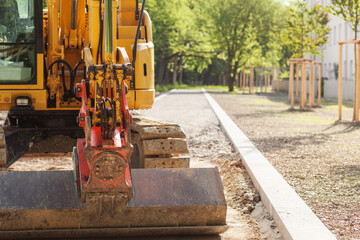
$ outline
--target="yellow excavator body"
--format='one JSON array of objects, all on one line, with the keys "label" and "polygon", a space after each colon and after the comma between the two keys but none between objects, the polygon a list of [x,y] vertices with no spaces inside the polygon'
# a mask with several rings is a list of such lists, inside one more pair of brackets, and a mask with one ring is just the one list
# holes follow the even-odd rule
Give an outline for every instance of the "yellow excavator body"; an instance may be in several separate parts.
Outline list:
[{"label": "yellow excavator body", "polygon": [[[43,11],[38,9],[33,17],[44,16],[38,21],[40,26],[36,26],[36,21],[31,28],[42,27],[35,34],[41,36],[34,36],[37,42],[41,42],[42,46],[38,44],[36,51],[31,53],[36,60],[34,64],[19,72],[19,76],[9,81],[7,76],[13,73],[11,68],[0,70],[4,73],[0,77],[1,88],[0,95],[0,110],[6,111],[16,106],[16,98],[23,96],[31,98],[33,108],[40,111],[49,110],[67,110],[80,109],[81,102],[70,99],[64,100],[62,97],[65,90],[62,85],[60,79],[55,79],[50,76],[44,78],[44,72],[49,70],[45,67],[60,59],[66,60],[73,68],[82,58],[81,53],[84,46],[91,46],[92,54],[96,64],[102,60],[96,56],[99,46],[100,24],[100,17],[99,13],[100,1],[92,1],[78,0],[76,10],[76,21],[75,30],[71,29],[71,1],[47,1],[48,8]],[[151,21],[147,12],[145,10],[137,51],[138,56],[135,63],[135,77],[134,84],[127,82],[129,89],[127,96],[129,109],[151,109],[155,97],[154,82],[154,48]],[[121,52],[125,50],[129,61],[133,61],[132,47],[134,43],[138,22],[135,17],[136,7],[136,1],[113,1],[113,27],[113,59],[116,59],[115,63],[124,64]],[[3,6],[4,11],[12,9],[10,1],[5,0]],[[57,99],[55,104],[46,104],[49,98],[53,98],[55,95]],[[65,75],[66,85],[70,85],[70,76],[66,70]],[[16,54],[7,53],[3,47],[3,56],[7,55],[8,60]],[[36,11],[29,6],[35,1],[28,1],[28,11]],[[80,82],[82,77],[79,73],[75,81]],[[30,76],[24,76],[25,71]],[[103,48],[101,56],[105,54]],[[8,40],[7,45],[12,44]],[[13,0],[15,4],[19,2]],[[27,15],[26,10],[22,9]],[[85,12],[87,7],[89,11]]]}]

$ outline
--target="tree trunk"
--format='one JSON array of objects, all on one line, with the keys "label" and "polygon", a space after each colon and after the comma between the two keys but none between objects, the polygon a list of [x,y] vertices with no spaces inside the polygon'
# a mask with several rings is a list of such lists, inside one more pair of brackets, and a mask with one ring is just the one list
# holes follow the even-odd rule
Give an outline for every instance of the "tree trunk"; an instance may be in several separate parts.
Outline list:
[{"label": "tree trunk", "polygon": [[161,62],[163,61],[159,61],[159,63],[158,63],[156,68],[155,68],[157,73],[156,76],[155,80],[155,84],[162,84],[162,74],[163,76],[162,72],[163,64]]},{"label": "tree trunk", "polygon": [[263,72],[263,67],[261,67],[260,70],[260,93],[262,93],[263,87],[263,76],[264,70]]},{"label": "tree trunk", "polygon": [[165,84],[165,76],[167,72],[168,59],[167,61],[167,59],[164,59],[160,60],[160,61],[158,73],[158,84]]},{"label": "tree trunk", "polygon": [[232,84],[234,90],[234,83],[236,83],[236,78],[238,66],[239,62],[237,60],[232,68],[232,75],[231,73],[230,77]]},{"label": "tree trunk", "polygon": [[179,67],[179,77],[178,81],[181,86],[183,82],[183,58],[184,57],[180,56]]},{"label": "tree trunk", "polygon": [[227,64],[227,68],[226,77],[227,83],[229,88],[229,92],[233,92],[234,91],[233,80],[231,77],[232,66],[231,62],[233,61],[229,61]]},{"label": "tree trunk", "polygon": [[168,85],[169,83],[170,85],[169,72],[169,71],[167,67],[168,64],[167,64],[165,69],[164,72],[164,84]]},{"label": "tree trunk", "polygon": [[177,75],[178,61],[178,57],[177,53],[174,57],[174,63],[172,77],[172,85],[175,85],[176,83]]}]

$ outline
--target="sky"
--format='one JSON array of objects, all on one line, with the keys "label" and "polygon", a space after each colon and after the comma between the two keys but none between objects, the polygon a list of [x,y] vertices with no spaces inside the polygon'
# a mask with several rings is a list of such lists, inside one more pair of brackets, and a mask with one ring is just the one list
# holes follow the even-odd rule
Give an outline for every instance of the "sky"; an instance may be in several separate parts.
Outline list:
[{"label": "sky", "polygon": [[286,5],[290,5],[288,4],[292,1],[290,0],[279,0],[279,1],[284,3]]}]

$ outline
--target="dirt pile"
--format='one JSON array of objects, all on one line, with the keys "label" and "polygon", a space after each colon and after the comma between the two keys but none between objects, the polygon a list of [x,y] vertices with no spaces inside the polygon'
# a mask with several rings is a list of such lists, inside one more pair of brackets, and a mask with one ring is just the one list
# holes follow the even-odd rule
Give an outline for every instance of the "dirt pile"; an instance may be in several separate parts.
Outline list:
[{"label": "dirt pile", "polygon": [[64,153],[71,152],[73,151],[73,147],[76,146],[76,139],[71,138],[67,136],[60,135],[56,135],[43,140],[32,145],[30,149],[29,153]]},{"label": "dirt pile", "polygon": [[[252,227],[252,230],[244,229],[247,233],[247,237],[243,238],[239,237],[239,239],[257,239],[280,240],[281,236],[277,228],[275,223],[261,202],[260,196],[253,185],[251,180],[241,163],[241,159],[239,154],[235,153],[231,144],[221,131],[219,127],[213,126],[205,129],[198,134],[189,138],[189,147],[191,155],[191,161],[209,161],[213,164],[218,166],[222,177],[227,203],[227,204],[240,213],[236,218],[238,223],[246,221],[248,225]],[[231,227],[232,215],[230,211],[228,221]],[[222,239],[233,239],[225,237]],[[239,233],[232,233],[232,235]],[[254,211],[256,214],[253,216]]]}]

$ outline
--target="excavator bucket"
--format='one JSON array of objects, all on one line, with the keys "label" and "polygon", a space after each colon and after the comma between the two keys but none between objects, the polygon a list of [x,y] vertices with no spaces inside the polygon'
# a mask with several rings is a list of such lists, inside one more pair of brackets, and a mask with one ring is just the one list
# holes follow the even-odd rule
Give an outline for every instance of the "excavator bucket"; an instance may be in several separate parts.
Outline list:
[{"label": "excavator bucket", "polygon": [[[222,183],[217,168],[202,169],[198,168],[168,169],[131,169],[133,193],[131,200],[127,202],[122,194],[112,193],[87,195],[85,203],[81,200],[76,167],[72,170],[62,171],[0,171],[0,239],[39,238],[52,238],[127,237],[204,235],[217,235],[227,230],[226,221],[226,202],[224,197]],[[76,159],[74,157],[74,166],[77,166]]]}]

